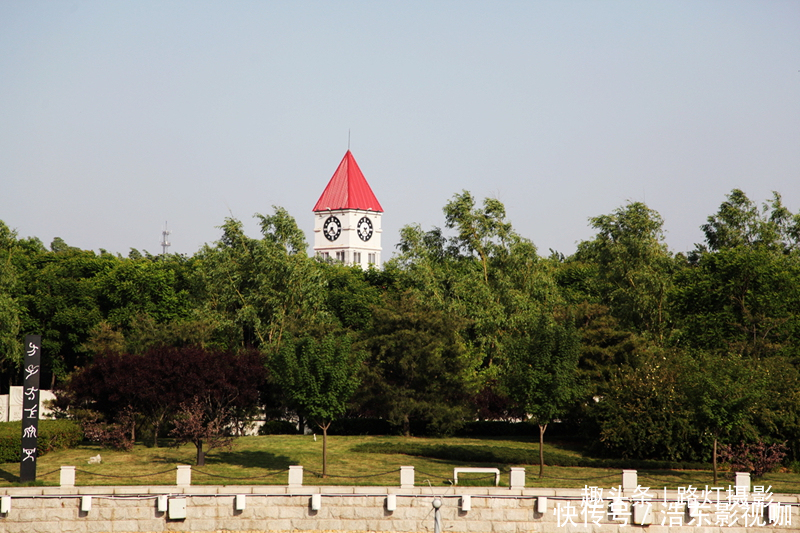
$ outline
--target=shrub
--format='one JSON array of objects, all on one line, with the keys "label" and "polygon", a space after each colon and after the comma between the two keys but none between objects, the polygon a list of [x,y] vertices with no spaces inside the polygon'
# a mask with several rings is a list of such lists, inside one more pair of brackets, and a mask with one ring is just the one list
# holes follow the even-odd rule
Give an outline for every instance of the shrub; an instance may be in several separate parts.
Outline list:
[{"label": "shrub", "polygon": [[344,418],[333,421],[328,431],[328,435],[380,435],[395,434],[399,431],[387,421],[379,418]]},{"label": "shrub", "polygon": [[295,423],[284,420],[267,420],[259,429],[257,434],[262,435],[293,434],[299,434]]},{"label": "shrub", "polygon": [[[38,424],[38,449],[37,456],[40,457],[51,451],[74,447],[81,443],[84,436],[80,425],[70,420],[40,420]],[[20,462],[21,458],[22,423],[20,421],[0,423],[0,463]]]},{"label": "shrub", "polygon": [[81,423],[84,434],[88,440],[101,444],[104,447],[124,451],[131,451],[135,445],[132,436],[134,425],[134,415],[131,410],[126,409],[117,418],[115,423],[107,423],[102,421],[99,416],[82,418]]},{"label": "shrub", "polygon": [[776,468],[786,456],[787,447],[785,442],[767,445],[762,440],[755,443],[741,443],[737,445],[723,445],[720,449],[720,460],[729,463],[732,470],[750,472],[756,477],[760,477]]},{"label": "shrub", "polygon": [[[463,427],[456,432],[457,436],[467,437],[486,436],[512,436],[516,437],[529,436],[538,438],[538,426],[527,422],[489,421],[473,421],[465,423]],[[547,431],[550,432],[550,426]]]}]

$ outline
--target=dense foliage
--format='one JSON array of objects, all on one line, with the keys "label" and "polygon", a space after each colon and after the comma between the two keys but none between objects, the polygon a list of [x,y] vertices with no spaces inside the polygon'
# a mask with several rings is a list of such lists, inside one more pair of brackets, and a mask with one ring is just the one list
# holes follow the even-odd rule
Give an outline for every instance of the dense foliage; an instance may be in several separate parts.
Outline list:
[{"label": "dense foliage", "polygon": [[304,236],[285,209],[259,216],[261,236],[247,237],[239,220],[223,220],[220,239],[190,257],[132,252],[126,257],[77,249],[57,238],[47,248],[36,238],[22,238],[0,221],[0,388],[20,383],[21,339],[24,334],[43,334],[43,383],[60,389],[70,417],[91,409],[95,420],[155,443],[167,434],[198,442],[239,433],[258,410],[270,418],[317,422],[325,432],[337,418],[380,419],[386,428],[401,433],[453,434],[467,421],[530,419],[542,439],[546,427],[590,441],[598,454],[612,458],[715,463],[718,452],[735,444],[771,446],[787,442],[787,460],[800,460],[800,215],[787,210],[778,193],[761,205],[734,189],[701,227],[706,239],[692,250],[674,254],[665,246],[661,216],[639,201],[589,219],[595,237],[580,243],[575,254],[540,256],[533,242],[515,232],[499,200],[478,201],[467,191],[456,194],[444,207],[443,227],[404,226],[395,256],[380,268],[362,269],[309,257]]},{"label": "dense foliage", "polygon": [[[76,446],[83,440],[84,435],[80,425],[73,421],[67,420],[40,420],[38,424],[38,439],[37,456],[42,456],[49,452]],[[0,463],[20,462],[22,453],[22,422],[5,422],[0,424]]]}]

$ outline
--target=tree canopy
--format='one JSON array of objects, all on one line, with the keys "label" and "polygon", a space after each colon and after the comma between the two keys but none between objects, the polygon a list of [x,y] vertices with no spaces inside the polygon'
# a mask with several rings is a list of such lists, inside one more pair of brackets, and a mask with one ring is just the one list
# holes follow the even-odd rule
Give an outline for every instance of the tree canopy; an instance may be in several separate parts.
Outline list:
[{"label": "tree canopy", "polygon": [[[77,248],[56,237],[48,248],[36,237],[20,238],[12,228],[0,223],[0,389],[20,382],[20,339],[27,334],[42,334],[44,380],[104,415],[108,424],[133,411],[133,428],[156,438],[179,426],[174,436],[200,442],[198,459],[224,424],[231,432],[260,405],[264,414],[317,421],[326,439],[331,420],[342,416],[383,418],[398,432],[446,435],[474,418],[528,418],[540,427],[540,445],[547,427],[558,427],[593,443],[599,454],[709,462],[716,447],[739,439],[790,444],[789,461],[800,457],[800,215],[787,208],[778,192],[761,204],[734,188],[712,215],[697,221],[705,240],[692,250],[673,252],[665,245],[663,217],[642,202],[631,202],[587,220],[594,233],[570,257],[553,251],[546,257],[512,225],[502,202],[460,191],[444,204],[440,226],[425,228],[414,222],[402,228],[396,254],[381,267],[362,268],[308,256],[306,239],[292,216],[282,207],[256,216],[260,234],[248,236],[241,221],[231,217],[221,222],[219,239],[189,257],[131,250],[127,257]],[[234,360],[248,367],[246,385],[228,386],[237,379],[223,364]],[[221,392],[203,396],[184,394],[188,385]]]}]

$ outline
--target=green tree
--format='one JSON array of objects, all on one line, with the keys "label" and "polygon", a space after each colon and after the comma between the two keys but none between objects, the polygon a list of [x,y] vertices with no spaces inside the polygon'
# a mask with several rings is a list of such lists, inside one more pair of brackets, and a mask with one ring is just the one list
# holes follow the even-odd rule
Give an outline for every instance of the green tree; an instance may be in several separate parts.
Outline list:
[{"label": "green tree", "polygon": [[544,467],[543,445],[545,430],[552,421],[562,416],[581,393],[581,388],[578,382],[577,366],[579,354],[579,338],[573,327],[558,324],[552,317],[542,314],[537,321],[527,328],[528,334],[517,337],[508,345],[508,357],[504,376],[510,395],[539,428],[539,460],[540,464],[539,477],[543,477]]},{"label": "green tree", "polygon": [[481,267],[485,284],[489,282],[489,265],[492,257],[506,250],[508,241],[518,238],[513,231],[510,223],[505,220],[506,214],[504,205],[497,199],[485,198],[483,204],[483,208],[477,208],[474,199],[470,193],[463,190],[461,194],[456,194],[450,202],[444,208],[446,228],[456,229],[456,235],[452,240],[452,245],[459,250],[478,259]]},{"label": "green tree", "polygon": [[[469,322],[466,334],[469,340],[483,355],[488,367],[499,350],[498,336],[504,327],[504,310],[485,275],[489,268],[488,262],[490,258],[486,256],[486,263],[471,252],[463,253],[455,238],[448,241],[439,227],[425,233],[419,225],[405,226],[401,231],[400,255],[386,265],[388,269],[397,268],[402,274],[399,278],[400,288],[413,291],[419,298],[429,302],[438,309],[464,318]],[[471,205],[465,202],[459,202],[460,207]],[[484,248],[484,253],[488,253],[488,248]],[[472,218],[469,214],[464,218]]]},{"label": "green tree", "polygon": [[554,263],[540,260],[533,243],[517,234],[507,220],[504,205],[496,199],[485,199],[480,207],[469,192],[463,191],[452,198],[444,208],[446,229],[454,233],[449,239],[439,227],[426,232],[417,225],[407,226],[401,231],[400,254],[387,268],[395,267],[403,273],[401,284],[442,310],[466,320],[465,341],[482,356],[485,378],[490,381],[494,379],[504,356],[503,341],[544,304],[551,306],[562,299],[553,276]]},{"label": "green tree", "polygon": [[71,247],[56,239],[50,252],[44,249],[31,249],[24,259],[20,274],[22,290],[19,300],[22,310],[22,330],[42,334],[43,367],[52,377],[52,385],[56,379],[63,380],[72,371],[87,364],[91,358],[91,353],[86,350],[85,345],[93,330],[104,317],[98,298],[97,276],[107,270],[113,269],[119,259],[109,254],[100,254]]},{"label": "green tree", "polygon": [[773,193],[773,199],[760,209],[739,190],[735,188],[726,198],[716,214],[708,217],[708,223],[702,226],[706,239],[706,245],[698,245],[689,257],[691,266],[678,272],[675,281],[676,289],[672,302],[675,313],[680,319],[681,342],[697,348],[722,353],[747,354],[754,357],[781,355],[800,357],[795,339],[800,335],[800,252],[797,239],[800,226],[800,214],[794,215],[783,206],[779,193]]},{"label": "green tree", "polygon": [[278,383],[296,410],[319,426],[323,433],[323,477],[327,477],[327,432],[332,421],[344,414],[348,404],[359,384],[360,376],[358,369],[363,358],[362,352],[353,349],[350,336],[339,332],[332,332],[318,340],[308,335],[295,340],[288,337],[270,359],[270,368]]},{"label": "green tree", "polygon": [[450,433],[462,424],[465,417],[471,413],[467,401],[477,390],[476,372],[479,361],[468,349],[461,337],[464,326],[463,320],[428,305],[412,293],[386,294],[384,305],[374,308],[374,320],[365,337],[365,345],[369,352],[369,358],[364,366],[364,385],[361,398],[362,407],[384,417],[393,424],[401,427],[405,435],[410,436],[412,420],[424,423],[430,432],[442,434]]},{"label": "green tree", "polygon": [[721,353],[734,353],[760,357],[776,355],[800,356],[796,340],[800,334],[800,255],[760,248],[738,247],[703,253],[695,264],[679,272],[675,279],[676,288],[672,300],[673,311],[679,319],[681,341],[689,346]]},{"label": "green tree", "polygon": [[285,210],[276,207],[274,216],[259,216],[262,232],[262,239],[253,239],[246,236],[240,221],[230,218],[222,225],[223,237],[213,246],[206,245],[197,256],[205,303],[205,316],[220,326],[218,336],[236,347],[255,346],[264,349],[280,345],[285,333],[299,330],[309,324],[331,322],[324,309],[324,282],[314,260],[307,258],[302,233]]},{"label": "green tree", "polygon": [[95,355],[106,353],[120,353],[141,354],[155,347],[177,347],[198,346],[202,348],[209,348],[214,345],[213,338],[215,324],[207,319],[195,319],[175,320],[167,322],[159,323],[149,314],[138,314],[133,316],[127,328],[115,327],[106,320],[102,320],[91,330],[89,338],[83,345],[83,349]]},{"label": "green tree", "polygon": [[663,241],[662,220],[659,214],[640,202],[632,202],[610,214],[591,218],[591,225],[599,231],[593,240],[580,242],[574,259],[594,266],[597,270],[595,289],[600,297],[600,302],[608,306],[613,316],[619,319],[622,326],[644,334],[649,334],[657,343],[663,343],[669,322],[667,311],[667,298],[671,288],[673,273],[677,265]]},{"label": "green tree", "polygon": [[17,295],[19,280],[16,266],[14,262],[14,256],[18,251],[17,238],[16,233],[9,228],[0,220],[0,368],[11,376],[13,371],[20,366],[22,355],[22,350],[20,330],[21,326],[20,310]]},{"label": "green tree", "polygon": [[136,259],[120,258],[114,261],[113,266],[98,273],[96,281],[99,306],[106,320],[125,331],[130,329],[137,317],[148,316],[159,324],[186,319],[190,317],[196,304],[192,300],[190,292],[193,288],[193,261],[176,255],[156,256]]},{"label": "green tree", "polygon": [[325,301],[325,307],[338,321],[343,328],[352,331],[362,331],[368,328],[372,319],[372,308],[381,303],[381,289],[370,282],[370,278],[379,273],[373,270],[364,271],[360,267],[341,264],[343,263],[319,261],[316,266],[320,271],[320,276],[324,283]]},{"label": "green tree", "polygon": [[606,453],[623,458],[652,459],[679,461],[697,461],[702,457],[701,430],[695,423],[694,411],[687,395],[686,378],[686,359],[681,352],[674,352],[659,348],[651,348],[639,354],[632,365],[625,365],[616,369],[608,383],[606,394],[591,406],[591,414],[599,428],[600,444]]},{"label": "green tree", "polygon": [[[707,223],[701,226],[709,250],[713,252],[737,247],[762,248],[786,252],[797,250],[800,245],[800,213],[792,214],[782,203],[781,195],[777,192],[773,192],[772,201],[763,203],[761,209],[739,189],[733,189],[721,205],[717,213],[708,217]],[[698,247],[699,254],[704,251],[704,247]]]},{"label": "green tree", "polygon": [[766,384],[762,397],[759,411],[751,418],[751,422],[757,429],[759,435],[762,439],[775,443],[788,442],[791,460],[797,460],[800,456],[800,372],[794,358],[779,356],[774,356],[760,360],[758,365],[753,365],[750,371],[759,373],[758,378]]},{"label": "green tree", "polygon": [[731,437],[742,439],[752,438],[756,432],[752,422],[759,412],[767,386],[762,374],[752,363],[736,355],[722,357],[700,352],[693,361],[686,380],[689,387],[688,397],[694,407],[697,424],[711,435],[713,442],[712,456],[714,483],[717,484],[717,452],[720,439]]}]

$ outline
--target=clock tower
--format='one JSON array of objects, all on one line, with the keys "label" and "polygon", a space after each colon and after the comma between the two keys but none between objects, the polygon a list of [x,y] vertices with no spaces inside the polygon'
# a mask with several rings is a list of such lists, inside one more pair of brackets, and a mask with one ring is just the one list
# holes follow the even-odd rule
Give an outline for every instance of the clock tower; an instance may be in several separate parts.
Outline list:
[{"label": "clock tower", "polygon": [[314,250],[316,255],[367,269],[370,264],[379,265],[381,260],[381,217],[383,210],[350,151],[348,150],[313,209],[315,218],[314,235]]}]

